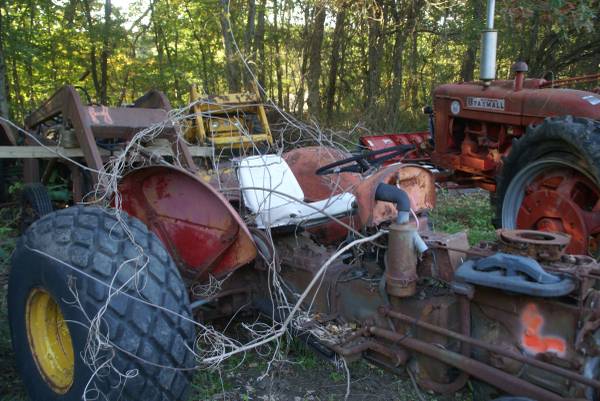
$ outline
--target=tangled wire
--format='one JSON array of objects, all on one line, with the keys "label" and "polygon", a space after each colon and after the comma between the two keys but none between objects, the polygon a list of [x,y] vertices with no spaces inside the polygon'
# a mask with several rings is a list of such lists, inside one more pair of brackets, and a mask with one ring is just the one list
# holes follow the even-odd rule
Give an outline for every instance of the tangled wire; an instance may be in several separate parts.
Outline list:
[{"label": "tangled wire", "polygon": [[[59,158],[97,175],[99,181],[84,203],[104,206],[116,219],[131,243],[135,245],[137,255],[123,262],[109,282],[101,282],[110,290],[102,306],[94,316],[86,316],[75,283],[69,283],[73,299],[69,302],[84,313],[86,322],[75,322],[88,328],[87,342],[81,356],[93,373],[87,385],[83,396],[86,401],[103,398],[94,382],[95,378],[110,374],[117,374],[122,385],[137,375],[137,371],[121,371],[111,362],[119,346],[111,342],[104,316],[115,295],[125,295],[139,302],[148,303],[139,293],[145,285],[144,275],[148,266],[148,259],[142,246],[137,243],[123,213],[123,200],[119,190],[119,182],[125,173],[160,159],[161,163],[182,167],[181,155],[176,152],[169,161],[157,154],[147,158],[146,144],[154,142],[168,129],[175,129],[176,140],[188,146],[194,146],[186,140],[183,130],[187,122],[197,116],[192,110],[195,103],[220,107],[220,113],[227,112],[229,106],[213,103],[207,99],[200,99],[181,108],[170,110],[165,120],[137,132],[125,145],[123,150],[108,160],[103,169],[95,170],[61,153],[60,148],[46,145],[35,136],[6,119],[0,118],[39,145],[57,154]],[[287,333],[303,331],[307,320],[311,319],[311,307],[318,289],[329,266],[338,258],[352,248],[374,240],[380,236],[382,232],[367,237],[355,230],[356,239],[337,250],[319,269],[301,294],[294,294],[285,284],[279,274],[280,268],[275,257],[265,261],[268,269],[269,293],[273,304],[283,311],[286,318],[281,322],[273,316],[271,323],[258,322],[241,324],[250,340],[245,342],[229,337],[212,326],[191,320],[196,327],[197,336],[193,346],[188,348],[194,355],[197,361],[196,368],[208,368],[217,369],[229,357],[270,346],[271,359],[263,376],[268,374],[281,349],[281,340]],[[303,122],[281,109],[269,99],[266,106],[279,116],[281,122],[272,129],[278,133],[277,140],[266,152],[281,155],[284,150],[310,144],[319,144],[322,152],[330,152],[332,148],[346,151],[353,144],[348,138],[363,127],[357,125],[349,132],[343,133],[322,129],[316,121]],[[217,175],[221,169],[220,165],[227,155],[239,152],[239,158],[264,154],[264,147],[253,142],[252,135],[245,126],[239,125],[239,132],[250,146],[235,149],[223,147],[218,150],[212,148],[213,154],[210,159],[212,171]],[[205,298],[213,296],[219,292],[226,277],[219,280],[211,276],[208,282],[196,284],[190,289],[194,295]],[[31,249],[91,279],[98,280],[76,267],[37,249]],[[312,335],[324,340],[334,338],[325,327],[309,328]],[[233,42],[249,74],[256,82],[262,94],[266,95],[233,38]],[[128,270],[131,266],[135,266],[134,272],[124,283],[117,285],[114,280],[123,271]],[[265,189],[281,197],[288,197],[291,201],[306,204],[303,199],[296,199],[274,187]],[[350,388],[349,372],[344,360],[340,358],[339,365],[347,374],[347,398]],[[210,119],[230,119],[229,115],[217,116],[206,110],[201,116]],[[275,249],[271,230],[268,224],[263,230],[270,243],[271,249]],[[180,315],[157,304],[150,304],[154,308],[158,308],[189,321],[188,317]],[[130,286],[136,288],[140,296],[136,297],[125,291]],[[230,113],[240,113],[232,105]],[[332,193],[336,192],[338,184],[334,183]],[[327,215],[325,208],[316,211]],[[180,369],[176,366],[164,366],[170,369]],[[339,222],[352,231],[352,227]],[[140,356],[130,355],[141,360]],[[116,350],[111,353],[105,350]]]}]

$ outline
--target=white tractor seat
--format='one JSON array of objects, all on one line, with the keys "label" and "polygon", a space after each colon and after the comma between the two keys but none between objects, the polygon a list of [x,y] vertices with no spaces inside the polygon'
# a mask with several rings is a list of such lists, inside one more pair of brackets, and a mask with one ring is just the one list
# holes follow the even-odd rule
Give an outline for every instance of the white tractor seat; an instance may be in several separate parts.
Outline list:
[{"label": "white tractor seat", "polygon": [[242,191],[243,200],[246,207],[256,215],[256,223],[258,228],[298,225],[308,225],[333,216],[340,217],[351,214],[354,210],[355,198],[352,193],[341,193],[320,201],[303,203],[304,195],[301,187],[291,169],[284,159],[277,155],[261,155],[243,158],[239,163],[237,172]]}]

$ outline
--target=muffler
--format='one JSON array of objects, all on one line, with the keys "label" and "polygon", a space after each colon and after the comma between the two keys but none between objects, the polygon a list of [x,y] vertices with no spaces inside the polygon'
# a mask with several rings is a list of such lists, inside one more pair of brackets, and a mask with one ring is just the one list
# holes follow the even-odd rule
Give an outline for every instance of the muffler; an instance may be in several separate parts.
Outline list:
[{"label": "muffler", "polygon": [[485,86],[489,86],[492,80],[496,79],[496,64],[497,42],[497,32],[494,28],[495,0],[488,0],[487,7],[487,22],[486,29],[482,32],[481,47],[480,75],[480,79],[484,84]]}]

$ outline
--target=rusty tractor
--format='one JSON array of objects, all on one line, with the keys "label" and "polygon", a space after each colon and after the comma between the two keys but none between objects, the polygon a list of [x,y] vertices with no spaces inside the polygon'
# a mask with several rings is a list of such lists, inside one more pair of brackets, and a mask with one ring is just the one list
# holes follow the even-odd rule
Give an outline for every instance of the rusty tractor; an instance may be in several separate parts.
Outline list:
[{"label": "rusty tractor", "polygon": [[494,0],[488,2],[487,26],[483,33],[480,81],[441,85],[433,91],[433,108],[427,107],[425,111],[430,117],[430,131],[361,137],[361,144],[371,150],[382,149],[400,144],[412,144],[414,148],[405,158],[400,157],[395,160],[428,161],[445,170],[440,176],[440,180],[451,180],[463,186],[476,186],[492,192],[496,211],[494,223],[497,227],[528,229],[568,233],[572,239],[568,247],[569,252],[597,255],[600,230],[600,93],[564,88],[575,84],[598,81],[600,74],[560,80],[525,79],[528,67],[523,61],[513,64],[514,80],[496,80],[496,51],[497,33],[494,29]]},{"label": "rusty tractor", "polygon": [[[18,136],[2,125],[5,141],[19,146],[3,146],[0,153],[23,161],[26,172],[26,209],[31,210],[29,222],[13,254],[8,290],[9,322],[17,366],[32,400],[122,399],[127,400],[184,400],[204,343],[196,338],[214,321],[253,313],[280,324],[299,315],[272,295],[273,274],[277,275],[281,291],[292,305],[298,301],[303,319],[297,319],[292,331],[325,358],[366,359],[400,375],[408,369],[422,388],[441,393],[454,393],[472,380],[478,401],[509,393],[532,400],[597,400],[600,396],[600,291],[600,265],[588,256],[567,254],[570,236],[529,230],[501,230],[497,241],[469,248],[465,233],[449,235],[429,231],[424,212],[436,206],[433,172],[415,164],[394,164],[382,167],[383,162],[406,152],[406,146],[354,156],[340,150],[313,146],[276,154],[256,154],[234,159],[226,170],[210,174],[197,167],[196,158],[210,156],[210,149],[186,144],[166,115],[170,105],[162,93],[150,92],[129,107],[86,106],[73,87],[64,87],[28,117]],[[78,204],[107,175],[105,164],[129,149],[127,169],[118,174],[118,192],[105,207]],[[57,175],[70,185],[70,200],[51,203],[45,187]],[[158,123],[158,134],[129,147],[132,136]],[[222,281],[209,292],[197,290],[215,279]]]}]

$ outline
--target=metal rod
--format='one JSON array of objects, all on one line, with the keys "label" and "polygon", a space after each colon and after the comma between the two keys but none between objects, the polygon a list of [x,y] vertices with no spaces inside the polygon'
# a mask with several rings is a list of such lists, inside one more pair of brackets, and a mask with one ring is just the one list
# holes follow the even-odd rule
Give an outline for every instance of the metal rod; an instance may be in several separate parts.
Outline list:
[{"label": "metal rod", "polygon": [[540,88],[551,87],[557,87],[573,83],[581,83],[592,82],[600,79],[600,74],[590,74],[592,75],[587,75],[576,77],[566,78],[558,80],[554,80],[548,81],[540,85]]},{"label": "metal rod", "polygon": [[600,381],[585,377],[579,374],[559,367],[539,360],[516,353],[471,337],[465,336],[456,332],[433,325],[416,319],[396,311],[386,310],[382,310],[382,314],[423,328],[473,345],[527,364],[545,370],[586,385],[600,389]]},{"label": "metal rod", "polygon": [[495,0],[488,0],[487,7],[487,22],[486,29],[491,30],[495,29],[494,28],[494,24],[495,6]]},{"label": "metal rod", "polygon": [[394,342],[427,356],[434,358],[442,362],[455,367],[468,373],[472,376],[492,384],[505,392],[518,396],[528,397],[534,399],[548,401],[564,401],[565,399],[558,395],[501,370],[490,366],[471,358],[435,346],[426,342],[378,327],[370,327],[369,331],[375,336]]}]

